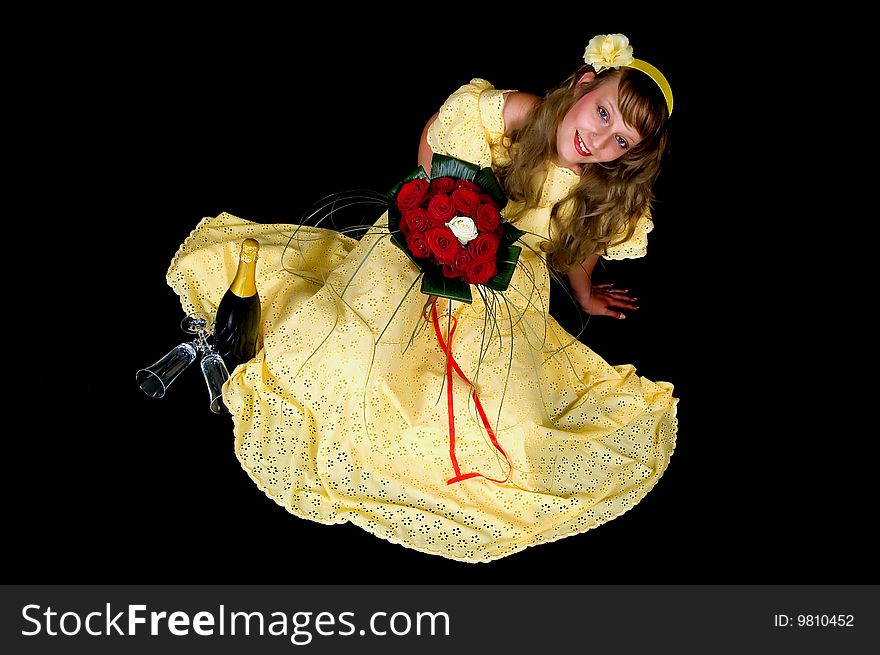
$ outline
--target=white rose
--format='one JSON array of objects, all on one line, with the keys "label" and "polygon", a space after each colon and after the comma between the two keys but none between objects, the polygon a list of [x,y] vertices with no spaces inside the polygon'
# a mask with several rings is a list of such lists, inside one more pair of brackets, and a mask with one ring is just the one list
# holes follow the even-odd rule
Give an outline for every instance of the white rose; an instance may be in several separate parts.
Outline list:
[{"label": "white rose", "polygon": [[461,244],[465,245],[479,235],[478,231],[474,222],[470,217],[462,216],[455,216],[450,221],[444,224],[450,229]]}]

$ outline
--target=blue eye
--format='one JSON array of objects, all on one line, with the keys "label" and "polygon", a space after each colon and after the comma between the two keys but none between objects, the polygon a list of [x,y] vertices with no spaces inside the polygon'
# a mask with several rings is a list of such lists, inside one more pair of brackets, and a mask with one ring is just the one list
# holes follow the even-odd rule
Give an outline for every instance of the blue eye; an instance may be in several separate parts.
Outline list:
[{"label": "blue eye", "polygon": [[616,139],[619,146],[623,149],[627,149],[628,147],[628,142],[623,137],[617,136]]},{"label": "blue eye", "polygon": [[607,111],[604,107],[600,106],[598,108],[598,113],[600,117],[601,117],[603,121],[607,121],[609,117],[609,115]]}]

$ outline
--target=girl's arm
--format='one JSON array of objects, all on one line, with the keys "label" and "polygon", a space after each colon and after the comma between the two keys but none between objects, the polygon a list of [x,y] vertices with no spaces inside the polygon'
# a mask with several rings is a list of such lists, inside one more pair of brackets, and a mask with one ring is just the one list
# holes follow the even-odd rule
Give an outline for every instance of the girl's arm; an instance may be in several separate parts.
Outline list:
[{"label": "girl's arm", "polygon": [[[510,135],[522,126],[529,112],[538,100],[538,96],[521,92],[510,92],[505,95],[505,101],[503,109],[503,117],[505,128],[505,134]],[[418,155],[418,162],[430,176],[430,168],[433,152],[427,141],[427,135],[430,127],[437,118],[439,113],[435,113],[427,122],[422,132],[419,144]]]},{"label": "girl's arm", "polygon": [[598,260],[598,255],[591,255],[578,267],[571,269],[567,274],[575,300],[586,312],[589,304],[592,293],[592,288],[591,279],[593,271]]},{"label": "girl's arm", "polygon": [[503,117],[505,129],[504,133],[509,136],[523,126],[529,113],[539,99],[537,95],[521,92],[509,92],[505,94],[505,101],[503,109]]},{"label": "girl's arm", "polygon": [[626,295],[629,291],[616,289],[610,284],[592,284],[592,274],[599,257],[598,255],[591,255],[580,266],[573,269],[567,274],[575,299],[583,310],[592,315],[604,315],[619,319],[626,318],[621,309],[627,309],[638,310],[637,299]]},{"label": "girl's arm", "polygon": [[430,127],[437,118],[439,113],[435,113],[428,121],[423,129],[419,143],[418,156],[418,162],[430,176],[431,168],[431,163],[433,155],[433,151],[427,141],[427,135]]}]

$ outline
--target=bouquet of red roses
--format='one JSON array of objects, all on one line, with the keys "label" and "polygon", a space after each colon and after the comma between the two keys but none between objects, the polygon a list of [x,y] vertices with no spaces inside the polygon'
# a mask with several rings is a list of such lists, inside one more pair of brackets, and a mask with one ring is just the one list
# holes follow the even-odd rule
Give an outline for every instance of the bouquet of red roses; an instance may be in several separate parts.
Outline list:
[{"label": "bouquet of red roses", "polygon": [[389,221],[392,242],[402,249],[424,275],[421,289],[423,293],[468,302],[473,301],[469,285],[482,285],[496,291],[506,291],[522,248],[512,245],[525,233],[501,219],[501,211],[508,202],[491,169],[479,167],[459,159],[435,154],[432,161],[430,178],[421,166],[395,186],[388,194],[390,202]]}]

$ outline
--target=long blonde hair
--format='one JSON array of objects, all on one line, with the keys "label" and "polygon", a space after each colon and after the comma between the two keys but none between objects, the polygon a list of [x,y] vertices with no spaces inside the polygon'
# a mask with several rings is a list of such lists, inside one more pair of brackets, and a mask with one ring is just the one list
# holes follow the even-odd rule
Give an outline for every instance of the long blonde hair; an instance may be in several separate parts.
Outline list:
[{"label": "long blonde hair", "polygon": [[536,205],[541,189],[532,182],[546,173],[548,162],[556,158],[556,130],[568,111],[583,96],[609,80],[619,77],[618,103],[624,121],[639,133],[641,141],[619,158],[607,164],[584,165],[579,183],[565,200],[554,207],[551,216],[550,241],[542,246],[552,267],[563,273],[579,265],[590,255],[605,253],[608,247],[629,239],[641,214],[650,209],[654,198],[652,189],[660,170],[661,161],[668,147],[667,117],[668,112],[664,97],[655,83],[643,73],[628,69],[604,71],[588,84],[578,83],[585,72],[593,70],[591,66],[583,66],[540,100],[531,111],[523,127],[511,136],[513,157],[509,164],[500,168],[497,174],[511,200],[523,202],[526,209]]}]

